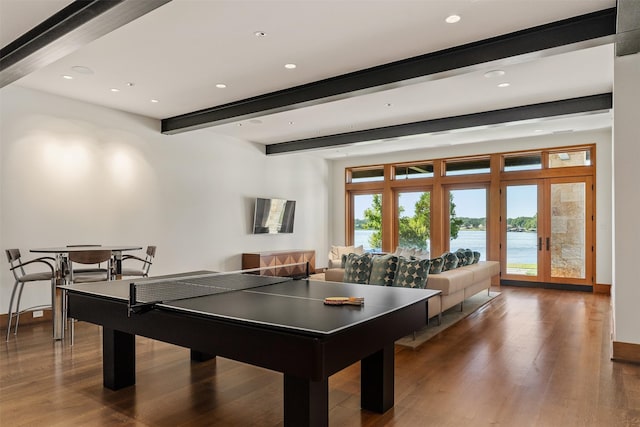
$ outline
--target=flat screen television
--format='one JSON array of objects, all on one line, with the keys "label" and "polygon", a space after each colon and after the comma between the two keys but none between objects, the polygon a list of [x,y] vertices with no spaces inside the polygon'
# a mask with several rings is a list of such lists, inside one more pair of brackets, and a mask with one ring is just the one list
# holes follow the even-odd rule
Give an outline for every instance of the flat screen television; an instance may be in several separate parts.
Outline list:
[{"label": "flat screen television", "polygon": [[290,200],[278,199],[256,198],[253,228],[253,234],[261,234],[266,233],[270,234],[287,233],[293,233],[294,218],[295,212],[295,201]]}]

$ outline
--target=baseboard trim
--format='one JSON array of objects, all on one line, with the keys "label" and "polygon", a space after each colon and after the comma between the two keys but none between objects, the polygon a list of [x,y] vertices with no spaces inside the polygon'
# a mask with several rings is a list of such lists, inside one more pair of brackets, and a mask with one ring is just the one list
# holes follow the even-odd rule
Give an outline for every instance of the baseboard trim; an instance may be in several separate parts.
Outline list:
[{"label": "baseboard trim", "polygon": [[640,364],[640,344],[628,343],[623,342],[613,341],[613,348],[612,355],[611,359],[615,361],[624,362],[628,362],[638,364]]},{"label": "baseboard trim", "polygon": [[611,285],[609,284],[600,284],[596,283],[593,288],[593,292],[598,294],[602,294],[611,295]]},{"label": "baseboard trim", "polygon": [[[33,311],[29,311],[23,312],[20,316],[20,320],[19,327],[24,325],[31,324],[50,322],[52,322],[52,311],[50,308],[42,309],[43,313],[43,317],[33,317]],[[8,314],[0,314],[0,330],[6,330],[8,319]],[[15,318],[12,322],[12,329],[15,324]]]},{"label": "baseboard trim", "polygon": [[593,292],[593,287],[589,285],[582,285],[560,284],[551,283],[543,282],[523,281],[504,279],[500,279],[500,285],[503,286],[525,287],[536,288],[551,289],[560,290],[565,290],[587,292]]}]

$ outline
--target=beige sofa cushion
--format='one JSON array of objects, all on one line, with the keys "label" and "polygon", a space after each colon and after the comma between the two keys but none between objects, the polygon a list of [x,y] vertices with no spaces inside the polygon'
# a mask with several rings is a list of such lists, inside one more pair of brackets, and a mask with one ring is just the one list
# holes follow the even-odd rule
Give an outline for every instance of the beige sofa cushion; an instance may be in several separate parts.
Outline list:
[{"label": "beige sofa cushion", "polygon": [[330,268],[325,271],[325,281],[339,282],[343,282],[345,269],[343,268]]},{"label": "beige sofa cushion", "polygon": [[474,282],[478,282],[485,279],[498,275],[500,271],[499,262],[495,261],[479,261],[481,262],[463,267],[471,269],[474,273]]},{"label": "beige sofa cushion", "polygon": [[441,290],[444,295],[452,294],[461,290],[470,285],[474,282],[474,272],[471,270],[463,267],[452,270],[448,270],[446,273],[434,274],[428,276],[426,287],[429,289]]}]

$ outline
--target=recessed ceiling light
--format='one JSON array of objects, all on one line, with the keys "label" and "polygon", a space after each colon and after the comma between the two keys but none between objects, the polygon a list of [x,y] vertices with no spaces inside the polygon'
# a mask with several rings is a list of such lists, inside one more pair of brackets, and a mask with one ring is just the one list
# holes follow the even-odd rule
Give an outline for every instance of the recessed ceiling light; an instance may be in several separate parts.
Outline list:
[{"label": "recessed ceiling light", "polygon": [[504,76],[506,73],[505,71],[501,70],[493,70],[486,72],[484,75],[485,78],[491,78]]},{"label": "recessed ceiling light", "polygon": [[385,105],[386,107],[390,107],[393,105],[390,103],[386,103]]},{"label": "recessed ceiling light", "polygon": [[151,99],[150,102],[153,103],[157,103],[160,102],[156,99]]},{"label": "recessed ceiling light", "polygon": [[510,86],[510,83],[506,82],[502,83],[501,83],[497,85],[500,88],[505,88]]},{"label": "recessed ceiling light", "polygon": [[116,88],[111,88],[110,91],[113,92],[118,92],[121,90]]},{"label": "recessed ceiling light", "polygon": [[136,84],[132,82],[131,82],[127,82],[126,85],[128,87],[132,87]]},{"label": "recessed ceiling light", "polygon": [[68,80],[72,80],[73,78],[73,76],[67,75],[62,75],[62,78]]},{"label": "recessed ceiling light", "polygon": [[288,124],[290,125],[292,125],[296,122],[292,121],[289,121]]},{"label": "recessed ceiling light", "polygon": [[227,87],[226,84],[225,84],[220,83],[215,85],[216,87],[217,88],[222,89]]},{"label": "recessed ceiling light", "polygon": [[81,66],[77,65],[76,66],[72,66],[71,69],[73,71],[80,74],[85,74],[87,75],[94,74],[93,70],[85,66]]},{"label": "recessed ceiling light", "polygon": [[262,31],[258,31],[254,32],[254,34],[256,37],[265,37],[267,35],[266,32]]},{"label": "recessed ceiling light", "polygon": [[284,67],[287,69],[294,69],[298,66],[297,65],[292,63],[289,63],[284,65]]},{"label": "recessed ceiling light", "polygon": [[445,19],[445,22],[451,24],[459,22],[461,19],[462,18],[458,15],[452,14]]}]

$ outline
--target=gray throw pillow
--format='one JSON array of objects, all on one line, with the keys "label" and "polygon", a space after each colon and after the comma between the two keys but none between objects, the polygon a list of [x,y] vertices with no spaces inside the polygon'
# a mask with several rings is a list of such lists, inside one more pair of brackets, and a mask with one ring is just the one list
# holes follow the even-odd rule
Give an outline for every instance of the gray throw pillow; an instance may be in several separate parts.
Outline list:
[{"label": "gray throw pillow", "polygon": [[470,265],[474,263],[474,258],[473,251],[470,249],[465,249],[464,251],[467,262],[466,265]]},{"label": "gray throw pillow", "polygon": [[442,270],[443,272],[457,268],[458,264],[458,256],[454,253],[449,252],[445,252],[442,256],[444,260],[444,264]]},{"label": "gray throw pillow", "polygon": [[395,278],[398,265],[398,261],[399,257],[394,255],[389,254],[389,255],[374,256],[372,259],[372,263],[371,274],[369,280],[369,284],[373,285],[388,286],[392,286]]},{"label": "gray throw pillow", "polygon": [[430,259],[430,263],[429,274],[437,274],[441,273],[444,265],[444,259],[441,257],[435,257],[437,258]]},{"label": "gray throw pillow", "polygon": [[457,267],[461,267],[467,265],[467,258],[463,249],[460,249],[455,252],[455,254],[458,258],[458,262]]},{"label": "gray throw pillow", "polygon": [[348,254],[345,264],[344,282],[350,283],[367,284],[371,273],[372,263],[372,259],[371,255],[367,253],[362,255],[358,255],[354,253]]},{"label": "gray throw pillow", "polygon": [[410,259],[400,258],[398,262],[398,269],[394,285],[399,287],[420,288],[425,288],[428,277],[430,264],[430,260],[424,259],[408,260]]},{"label": "gray throw pillow", "polygon": [[479,262],[481,255],[481,253],[477,251],[473,251],[473,256],[474,258],[473,263],[476,264]]}]

